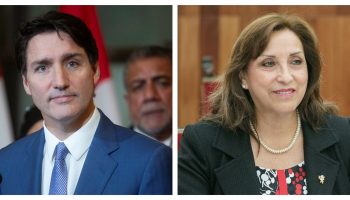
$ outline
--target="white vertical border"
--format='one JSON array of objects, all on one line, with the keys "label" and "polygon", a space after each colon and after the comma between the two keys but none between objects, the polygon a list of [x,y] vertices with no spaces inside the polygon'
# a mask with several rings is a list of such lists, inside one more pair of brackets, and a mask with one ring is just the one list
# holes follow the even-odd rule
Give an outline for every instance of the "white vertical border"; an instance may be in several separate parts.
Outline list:
[{"label": "white vertical border", "polygon": [[172,168],[173,174],[173,195],[177,195],[178,193],[177,189],[178,181],[178,158],[178,122],[178,5],[172,5],[172,51],[173,55],[172,64],[173,65],[172,72],[172,91],[173,89],[172,98],[173,107],[172,105],[173,113],[172,123],[173,123],[172,129],[173,136],[172,134],[173,140],[173,163]]}]

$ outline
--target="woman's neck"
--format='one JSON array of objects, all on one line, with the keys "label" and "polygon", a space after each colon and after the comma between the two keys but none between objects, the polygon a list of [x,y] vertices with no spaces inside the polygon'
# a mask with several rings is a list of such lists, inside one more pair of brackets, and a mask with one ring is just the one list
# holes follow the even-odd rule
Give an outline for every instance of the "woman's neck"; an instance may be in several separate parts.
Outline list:
[{"label": "woman's neck", "polygon": [[256,131],[258,134],[259,138],[267,144],[275,147],[276,148],[281,147],[285,147],[291,140],[295,134],[297,127],[297,117],[296,112],[292,112],[287,114],[285,113],[281,114],[269,113],[264,113],[258,112],[256,116],[257,120],[255,126]]}]

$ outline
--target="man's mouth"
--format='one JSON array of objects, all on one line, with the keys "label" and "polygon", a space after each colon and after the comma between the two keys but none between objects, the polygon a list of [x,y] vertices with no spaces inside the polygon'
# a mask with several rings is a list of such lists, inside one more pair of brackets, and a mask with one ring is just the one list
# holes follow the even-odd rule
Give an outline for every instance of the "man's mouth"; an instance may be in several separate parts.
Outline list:
[{"label": "man's mouth", "polygon": [[72,95],[68,94],[70,95],[59,95],[51,97],[50,97],[49,101],[51,101],[57,103],[67,103],[73,100],[76,96],[77,95]]},{"label": "man's mouth", "polygon": [[143,116],[147,116],[155,114],[160,114],[164,112],[164,110],[162,109],[152,109],[154,110],[143,111],[142,114]]}]

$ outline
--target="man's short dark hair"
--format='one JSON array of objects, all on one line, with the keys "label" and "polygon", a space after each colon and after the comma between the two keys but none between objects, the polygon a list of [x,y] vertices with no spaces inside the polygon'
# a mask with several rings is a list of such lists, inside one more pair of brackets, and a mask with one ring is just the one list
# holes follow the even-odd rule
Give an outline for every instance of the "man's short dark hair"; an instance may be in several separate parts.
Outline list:
[{"label": "man's short dark hair", "polygon": [[136,50],[130,54],[129,58],[127,59],[127,63],[128,65],[140,59],[155,57],[161,57],[168,58],[171,62],[172,60],[172,51],[170,48],[158,46],[148,46]]},{"label": "man's short dark hair", "polygon": [[98,60],[98,51],[96,43],[91,31],[84,22],[80,19],[74,16],[67,14],[55,11],[49,11],[49,12],[33,20],[26,23],[20,28],[18,36],[15,47],[16,58],[17,66],[21,73],[25,74],[27,69],[26,62],[26,52],[29,41],[35,36],[42,33],[56,32],[60,38],[60,32],[63,32],[69,35],[76,44],[84,49],[88,57],[89,61],[92,66],[94,70],[96,70],[94,67]]}]

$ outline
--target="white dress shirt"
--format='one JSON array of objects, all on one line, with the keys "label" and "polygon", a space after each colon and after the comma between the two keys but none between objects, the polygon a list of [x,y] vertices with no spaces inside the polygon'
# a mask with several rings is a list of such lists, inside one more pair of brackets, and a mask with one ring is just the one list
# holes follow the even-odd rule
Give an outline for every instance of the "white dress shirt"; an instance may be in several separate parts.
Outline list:
[{"label": "white dress shirt", "polygon": [[152,139],[160,142],[167,146],[172,147],[172,135],[169,136],[169,137],[162,141],[160,141],[145,133],[139,129],[135,126],[133,128],[134,131],[146,136]]},{"label": "white dress shirt", "polygon": [[44,122],[44,127],[45,143],[43,152],[44,156],[42,164],[42,194],[46,195],[49,194],[49,190],[50,186],[52,171],[54,166],[54,152],[56,145],[60,142],[64,142],[69,151],[65,159],[67,168],[68,176],[67,190],[67,194],[70,195],[74,194],[75,189],[77,185],[81,172],[83,166],[90,146],[100,120],[100,115],[99,111],[95,108],[94,112],[90,119],[80,129],[75,132],[70,136],[63,141],[61,141],[50,132],[47,128]]}]

